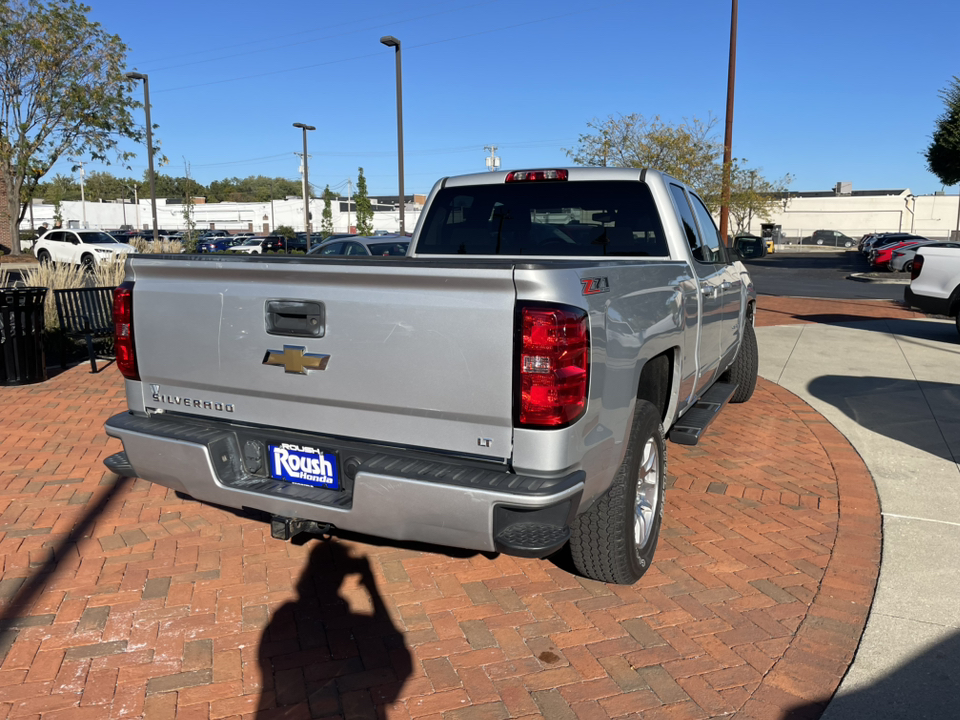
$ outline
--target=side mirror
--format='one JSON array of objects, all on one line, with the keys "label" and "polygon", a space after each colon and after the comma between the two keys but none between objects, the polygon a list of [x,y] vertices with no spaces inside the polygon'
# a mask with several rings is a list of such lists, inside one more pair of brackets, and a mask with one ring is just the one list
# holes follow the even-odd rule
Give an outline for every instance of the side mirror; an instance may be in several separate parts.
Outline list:
[{"label": "side mirror", "polygon": [[735,239],[734,244],[734,250],[741,260],[745,260],[763,258],[766,254],[766,242],[760,237],[742,236]]}]

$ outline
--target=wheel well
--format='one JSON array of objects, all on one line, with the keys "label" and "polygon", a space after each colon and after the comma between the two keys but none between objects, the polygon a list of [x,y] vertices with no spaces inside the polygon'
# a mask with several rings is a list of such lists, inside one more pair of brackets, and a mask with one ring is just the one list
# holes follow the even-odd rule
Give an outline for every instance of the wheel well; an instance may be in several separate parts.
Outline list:
[{"label": "wheel well", "polygon": [[957,315],[960,310],[960,286],[957,286],[951,295],[950,305],[948,314],[952,316]]},{"label": "wheel well", "polygon": [[637,394],[637,399],[651,402],[659,411],[661,418],[665,417],[673,380],[672,375],[674,366],[673,357],[674,350],[669,350],[652,358],[645,363],[641,372]]}]

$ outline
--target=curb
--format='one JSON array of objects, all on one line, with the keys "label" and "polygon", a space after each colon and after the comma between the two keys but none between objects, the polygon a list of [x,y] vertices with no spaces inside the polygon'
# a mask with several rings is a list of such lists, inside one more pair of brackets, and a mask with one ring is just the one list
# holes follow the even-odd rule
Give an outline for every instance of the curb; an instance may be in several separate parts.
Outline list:
[{"label": "curb", "polygon": [[830,461],[836,476],[838,489],[838,515],[836,539],[818,592],[783,656],[770,670],[735,717],[741,720],[777,717],[818,717],[825,710],[854,659],[872,604],[877,585],[881,555],[881,520],[879,500],[874,481],[861,457],[841,432],[801,398],[770,381],[759,378],[761,384],[793,412],[818,440]]},{"label": "curb", "polygon": [[822,253],[857,252],[855,247],[848,248],[844,247],[790,244],[776,246],[773,254],[791,254]]},{"label": "curb", "polygon": [[856,273],[846,276],[846,279],[858,282],[881,284],[886,284],[909,285],[910,281],[909,277],[902,279],[892,274],[890,278],[871,277],[868,273]]}]

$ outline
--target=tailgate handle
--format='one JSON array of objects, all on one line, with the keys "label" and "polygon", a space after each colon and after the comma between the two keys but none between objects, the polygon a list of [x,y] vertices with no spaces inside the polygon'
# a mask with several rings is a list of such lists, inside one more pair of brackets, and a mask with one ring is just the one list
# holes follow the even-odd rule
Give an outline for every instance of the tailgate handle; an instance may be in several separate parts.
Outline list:
[{"label": "tailgate handle", "polygon": [[268,334],[301,337],[323,337],[325,328],[323,304],[318,302],[289,300],[268,300],[266,304],[266,330]]}]

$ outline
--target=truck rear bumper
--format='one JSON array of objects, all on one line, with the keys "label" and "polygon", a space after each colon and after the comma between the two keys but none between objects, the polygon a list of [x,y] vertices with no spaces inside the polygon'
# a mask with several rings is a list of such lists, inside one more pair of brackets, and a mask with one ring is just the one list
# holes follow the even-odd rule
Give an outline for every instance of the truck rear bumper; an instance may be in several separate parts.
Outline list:
[{"label": "truck rear bumper", "polygon": [[[561,547],[569,536],[569,526],[578,508],[585,476],[581,470],[556,478],[537,478],[509,473],[504,466],[364,443],[165,416],[140,417],[125,412],[106,421],[106,433],[121,440],[125,451],[108,459],[107,466],[119,474],[129,474],[187,494],[198,500],[238,509],[252,508],[275,516],[311,520],[341,529],[397,540],[411,540],[485,551],[498,551],[527,556],[543,556]],[[265,441],[310,443],[338,453],[345,488],[340,492],[291,484],[270,479],[262,469],[250,468],[250,443]]]}]

